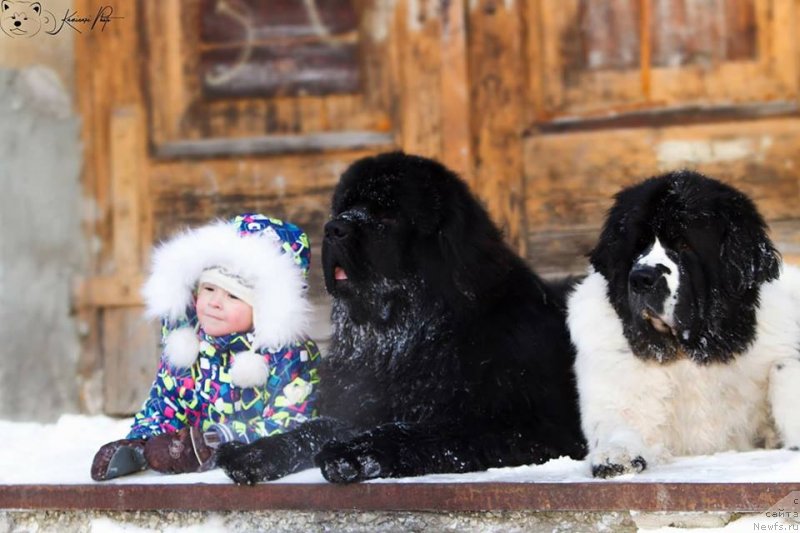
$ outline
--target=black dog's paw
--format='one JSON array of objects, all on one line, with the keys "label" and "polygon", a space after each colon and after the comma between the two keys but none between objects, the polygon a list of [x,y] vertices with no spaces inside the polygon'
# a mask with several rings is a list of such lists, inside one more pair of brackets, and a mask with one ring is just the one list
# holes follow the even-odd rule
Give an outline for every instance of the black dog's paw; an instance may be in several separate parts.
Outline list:
[{"label": "black dog's paw", "polygon": [[281,447],[274,442],[272,437],[268,437],[250,444],[235,442],[227,443],[221,446],[217,452],[217,465],[222,468],[226,475],[239,485],[253,485],[261,481],[267,481],[280,478],[290,473],[283,465]]},{"label": "black dog's paw", "polygon": [[606,479],[627,473],[637,473],[641,472],[647,468],[647,461],[641,456],[637,456],[624,464],[608,462],[592,465],[592,476]]},{"label": "black dog's paw", "polygon": [[223,469],[226,475],[238,485],[253,485],[259,481],[261,476],[258,466],[252,462],[255,461],[254,454],[248,449],[249,445],[239,442],[233,442],[222,445],[217,452],[217,466]]},{"label": "black dog's paw", "polygon": [[331,441],[324,446],[314,459],[315,463],[321,470],[323,477],[328,481],[334,483],[351,483],[380,477],[384,477],[384,468],[379,460],[378,455],[367,442],[345,442]]}]

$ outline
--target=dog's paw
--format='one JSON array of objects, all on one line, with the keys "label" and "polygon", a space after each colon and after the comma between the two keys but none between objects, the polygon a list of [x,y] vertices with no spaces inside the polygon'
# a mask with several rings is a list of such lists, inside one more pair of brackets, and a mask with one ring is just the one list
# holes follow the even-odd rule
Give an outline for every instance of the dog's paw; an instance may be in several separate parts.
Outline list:
[{"label": "dog's paw", "polygon": [[603,450],[596,450],[590,454],[589,460],[593,477],[605,478],[609,478],[624,474],[633,473],[639,473],[647,468],[648,462],[643,453],[632,451],[622,448],[610,448]]},{"label": "dog's paw", "polygon": [[315,464],[319,467],[324,478],[333,483],[349,483],[382,477],[384,470],[376,452],[368,442],[358,442],[354,441],[346,442],[331,441],[325,445],[315,458]]},{"label": "dog's paw", "polygon": [[247,445],[239,442],[233,442],[222,445],[217,452],[216,465],[221,467],[227,476],[239,485],[253,485],[261,481],[267,481],[277,479],[289,473],[280,461],[281,455],[279,447],[270,442],[272,438],[268,437]]}]

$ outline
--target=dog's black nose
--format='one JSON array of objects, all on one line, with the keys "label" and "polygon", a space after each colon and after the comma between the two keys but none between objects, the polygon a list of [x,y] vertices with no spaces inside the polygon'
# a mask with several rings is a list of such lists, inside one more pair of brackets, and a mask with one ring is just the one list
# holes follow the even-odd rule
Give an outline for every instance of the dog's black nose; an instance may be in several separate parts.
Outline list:
[{"label": "dog's black nose", "polygon": [[332,220],[327,223],[324,229],[325,237],[331,239],[341,239],[346,237],[350,234],[351,228],[347,222],[339,220]]},{"label": "dog's black nose", "polygon": [[22,22],[18,20],[14,22],[14,26],[17,27],[21,26]]},{"label": "dog's black nose", "polygon": [[662,274],[661,270],[656,267],[647,265],[638,265],[629,273],[629,285],[634,292],[644,293],[649,291],[653,288],[657,281],[661,278]]}]

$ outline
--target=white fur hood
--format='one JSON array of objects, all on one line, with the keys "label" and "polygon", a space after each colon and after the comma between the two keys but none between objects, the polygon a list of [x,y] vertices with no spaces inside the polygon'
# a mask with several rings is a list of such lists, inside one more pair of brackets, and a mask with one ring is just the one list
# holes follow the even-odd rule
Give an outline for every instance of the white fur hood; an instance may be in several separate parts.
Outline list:
[{"label": "white fur hood", "polygon": [[198,279],[203,271],[211,267],[220,266],[254,283],[254,287],[254,349],[277,347],[292,343],[305,337],[310,317],[310,306],[306,298],[305,273],[308,267],[308,240],[305,234],[294,225],[260,215],[241,215],[231,222],[220,221],[181,233],[156,248],[152,258],[152,272],[142,288],[147,317],[152,318],[160,317],[174,323],[185,317],[187,309],[193,302]]}]

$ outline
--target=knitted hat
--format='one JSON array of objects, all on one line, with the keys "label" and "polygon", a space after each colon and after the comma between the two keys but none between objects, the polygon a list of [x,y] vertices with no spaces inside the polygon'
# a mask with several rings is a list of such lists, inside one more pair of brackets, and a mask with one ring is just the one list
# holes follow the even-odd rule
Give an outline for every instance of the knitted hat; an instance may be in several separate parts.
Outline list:
[{"label": "knitted hat", "polygon": [[[162,317],[170,323],[177,323],[187,318],[187,311],[194,302],[194,293],[200,280],[214,278],[217,282],[209,281],[238,296],[236,283],[253,291],[243,299],[253,307],[253,349],[276,348],[304,338],[310,318],[310,306],[306,298],[306,281],[310,260],[310,251],[307,235],[295,225],[259,214],[243,214],[230,221],[219,221],[181,233],[162,244],[153,252],[152,272],[142,288],[147,317]],[[198,351],[197,337],[192,329],[184,327],[170,332],[165,343],[165,352],[173,366],[188,367],[195,361]],[[244,358],[237,355],[234,367]]]},{"label": "knitted hat", "polygon": [[198,285],[205,283],[217,286],[253,307],[254,301],[253,281],[245,280],[223,267],[216,266],[207,269],[203,271],[198,281]]}]

